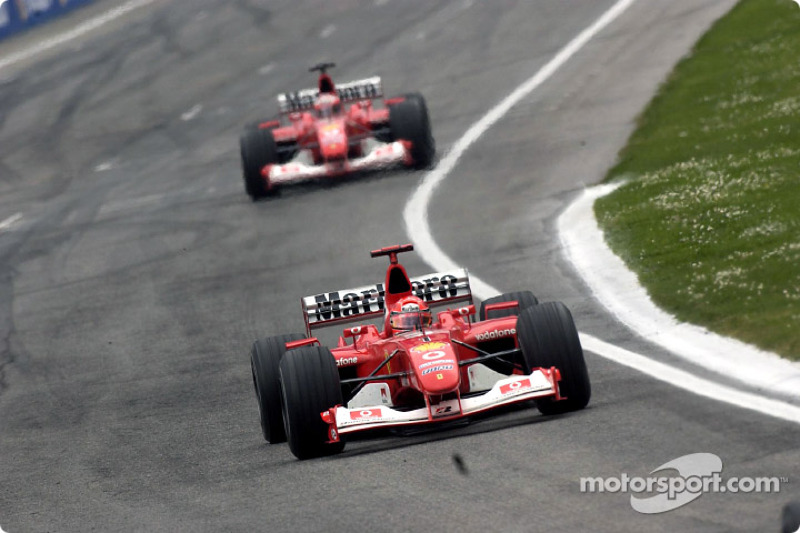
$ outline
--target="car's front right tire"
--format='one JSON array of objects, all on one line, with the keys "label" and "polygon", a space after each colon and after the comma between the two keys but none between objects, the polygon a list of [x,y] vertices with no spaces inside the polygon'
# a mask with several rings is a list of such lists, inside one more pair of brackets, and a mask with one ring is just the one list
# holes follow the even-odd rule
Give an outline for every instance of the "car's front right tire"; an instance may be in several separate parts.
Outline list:
[{"label": "car's front right tire", "polygon": [[290,449],[298,459],[305,459],[338,453],[344,449],[344,441],[329,443],[328,426],[321,418],[321,413],[333,407],[344,404],[338,369],[334,358],[329,348],[318,346],[307,346],[287,351],[280,363],[280,378],[281,382],[283,415],[286,433]]},{"label": "car's front right tire", "polygon": [[262,169],[269,164],[275,164],[279,162],[277,146],[271,130],[252,126],[245,129],[240,138],[240,150],[243,176],[246,193],[255,201],[263,197],[276,194],[278,190],[273,186],[271,188],[262,174]]}]

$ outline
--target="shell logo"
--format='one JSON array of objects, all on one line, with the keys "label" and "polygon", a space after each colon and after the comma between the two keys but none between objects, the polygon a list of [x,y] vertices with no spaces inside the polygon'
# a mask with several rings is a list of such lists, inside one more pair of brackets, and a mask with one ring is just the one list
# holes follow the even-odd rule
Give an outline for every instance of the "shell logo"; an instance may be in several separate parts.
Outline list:
[{"label": "shell logo", "polygon": [[427,342],[429,343],[424,343],[411,348],[411,352],[422,353],[440,349],[445,347],[448,343],[440,342]]}]

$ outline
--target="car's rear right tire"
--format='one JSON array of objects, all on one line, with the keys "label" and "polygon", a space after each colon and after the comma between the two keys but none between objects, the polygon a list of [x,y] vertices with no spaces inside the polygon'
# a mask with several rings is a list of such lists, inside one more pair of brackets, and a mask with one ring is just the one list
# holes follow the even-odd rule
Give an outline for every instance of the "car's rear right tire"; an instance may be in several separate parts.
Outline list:
[{"label": "car's rear right tire", "polygon": [[275,164],[279,162],[277,146],[271,130],[254,127],[247,127],[240,137],[240,149],[245,192],[255,201],[263,197],[276,194],[278,189],[274,186],[270,186],[262,174],[262,169],[269,164]]},{"label": "car's rear right tire", "polygon": [[591,394],[590,380],[577,330],[570,312],[562,302],[546,302],[526,309],[518,316],[516,328],[524,365],[528,374],[538,367],[545,368],[556,367],[561,373],[560,394],[567,398],[557,402],[552,396],[536,400],[537,407],[542,414],[549,415],[582,409],[588,404]]},{"label": "car's rear right tire", "polygon": [[281,407],[281,399],[279,375],[279,363],[286,351],[285,343],[306,338],[301,334],[289,334],[269,337],[256,341],[253,345],[251,351],[251,367],[254,387],[259,408],[260,420],[264,439],[271,444],[285,442],[286,438]]},{"label": "car's rear right tire", "polygon": [[338,369],[334,358],[329,348],[318,346],[307,346],[287,351],[280,363],[283,416],[288,443],[291,451],[299,459],[307,459],[341,452],[344,448],[344,441],[329,443],[328,426],[321,418],[321,413],[337,405],[344,405]]}]

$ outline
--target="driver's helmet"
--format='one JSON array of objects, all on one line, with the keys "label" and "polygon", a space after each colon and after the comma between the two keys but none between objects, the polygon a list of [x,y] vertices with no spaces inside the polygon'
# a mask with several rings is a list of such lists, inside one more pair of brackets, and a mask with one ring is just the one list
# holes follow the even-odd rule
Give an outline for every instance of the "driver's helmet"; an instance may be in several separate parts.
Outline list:
[{"label": "driver's helmet", "polygon": [[414,296],[408,296],[396,303],[390,314],[390,326],[395,331],[410,331],[424,327],[429,327],[432,322],[432,317],[431,312],[427,305],[419,298]]},{"label": "driver's helmet", "polygon": [[324,93],[319,95],[314,105],[318,118],[330,118],[341,111],[341,102],[339,97],[334,94],[328,93]]}]

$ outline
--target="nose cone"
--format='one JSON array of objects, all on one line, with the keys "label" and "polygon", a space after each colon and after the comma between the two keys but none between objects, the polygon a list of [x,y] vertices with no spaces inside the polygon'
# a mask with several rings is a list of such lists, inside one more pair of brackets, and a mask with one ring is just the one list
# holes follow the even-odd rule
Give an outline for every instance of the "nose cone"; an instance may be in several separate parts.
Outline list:
[{"label": "nose cone", "polygon": [[432,394],[442,394],[454,391],[460,385],[460,373],[456,356],[450,343],[442,341],[436,341],[421,344],[414,347],[409,350],[410,363],[422,391]]},{"label": "nose cone", "polygon": [[321,156],[326,160],[339,160],[344,159],[347,153],[347,140],[342,125],[336,123],[332,123],[321,126],[318,131],[318,139],[320,147]]}]

